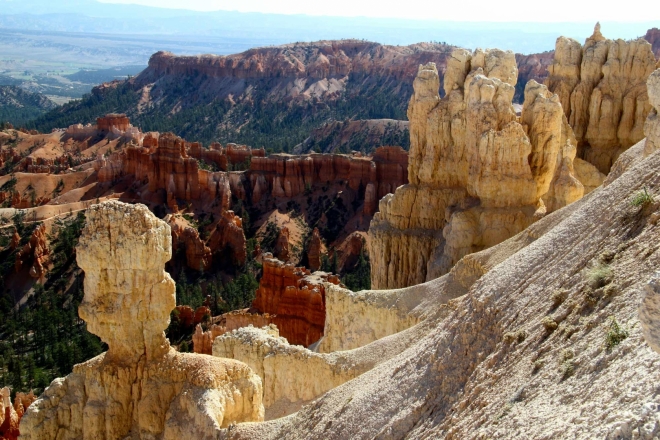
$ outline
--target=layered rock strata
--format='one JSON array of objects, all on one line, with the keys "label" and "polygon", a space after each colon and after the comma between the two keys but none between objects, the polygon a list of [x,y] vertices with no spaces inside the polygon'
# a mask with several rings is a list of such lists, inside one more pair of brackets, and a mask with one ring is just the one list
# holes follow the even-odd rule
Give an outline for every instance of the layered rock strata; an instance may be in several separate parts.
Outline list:
[{"label": "layered rock strata", "polygon": [[81,124],[76,124],[69,126],[64,134],[69,138],[81,141],[101,135],[107,139],[123,138],[125,142],[141,142],[144,136],[138,128],[131,125],[128,117],[124,114],[108,114],[97,119],[96,125],[88,124],[84,126]]},{"label": "layered rock strata", "polygon": [[118,438],[162,439],[191,438],[216,439],[220,428],[236,422],[263,420],[261,380],[243,363],[193,354],[181,354],[171,348],[163,332],[169,322],[169,315],[175,304],[175,287],[173,281],[162,267],[171,257],[171,234],[169,226],[156,218],[144,205],[129,205],[114,201],[92,206],[88,211],[86,224],[77,249],[77,263],[85,272],[85,295],[79,309],[80,316],[87,322],[88,329],[108,344],[109,350],[85,363],[76,365],[69,376],[55,380],[28,410],[21,424],[22,439]]},{"label": "layered rock strata", "polygon": [[247,146],[230,143],[224,147],[218,143],[212,143],[208,149],[203,148],[200,143],[194,142],[189,145],[189,151],[190,156],[198,160],[214,164],[222,171],[229,171],[238,166],[245,166],[254,157],[265,157],[265,151],[263,148],[259,149],[253,149]]},{"label": "layered rock strata", "polygon": [[166,195],[166,202],[172,207],[176,206],[178,200],[189,201],[198,200],[204,197],[211,199],[217,198],[222,205],[227,204],[230,198],[229,187],[226,173],[208,171],[199,168],[198,161],[188,155],[189,144],[182,139],[170,133],[161,134],[155,133],[148,133],[142,142],[142,146],[128,146],[119,152],[112,154],[109,158],[99,157],[94,165],[100,182],[110,182],[126,175],[133,175],[137,181],[148,183],[148,191],[152,193],[162,190]]},{"label": "layered rock strata", "polygon": [[471,52],[457,48],[448,63],[444,79],[445,98],[439,99],[440,80],[435,64],[420,66],[408,111],[411,141],[409,164],[409,183],[382,199],[369,229],[372,288],[379,289],[402,287],[418,284],[448,272],[461,257],[499,243],[521,231],[542,216],[582,197],[585,188],[574,176],[573,161],[576,146],[572,132],[565,119],[558,97],[549,93],[545,87],[533,81],[527,84],[520,123],[511,103],[517,78],[517,70],[513,53],[496,50]]},{"label": "layered rock strata", "polygon": [[327,99],[337,99],[344,90],[350,77],[369,75],[399,81],[411,81],[414,76],[416,66],[420,63],[435,62],[439,65],[444,65],[451,50],[451,45],[423,43],[407,46],[386,46],[371,42],[355,40],[342,40],[291,44],[274,47],[252,49],[243,53],[226,56],[203,55],[199,56],[177,56],[167,52],[158,52],[150,58],[148,68],[132,81],[139,86],[150,84],[157,78],[179,77],[195,74],[216,85],[219,96],[224,97],[231,94],[235,97],[240,97],[248,86],[258,79],[267,79],[277,82],[268,98],[306,100],[316,97],[323,97]]},{"label": "layered rock strata", "polygon": [[125,114],[108,114],[103,117],[97,118],[97,130],[104,132],[108,132],[114,129],[122,131],[126,131],[131,127],[129,119]]},{"label": "layered rock strata", "polygon": [[574,131],[578,145],[578,156],[596,166],[602,173],[607,174],[619,155],[644,137],[644,122],[651,108],[646,91],[646,80],[655,68],[657,62],[650,43],[642,38],[631,41],[605,39],[601,33],[598,23],[592,36],[582,44],[565,36],[557,39],[554,62],[548,68],[549,75],[546,81],[549,90],[557,94],[570,124]]}]

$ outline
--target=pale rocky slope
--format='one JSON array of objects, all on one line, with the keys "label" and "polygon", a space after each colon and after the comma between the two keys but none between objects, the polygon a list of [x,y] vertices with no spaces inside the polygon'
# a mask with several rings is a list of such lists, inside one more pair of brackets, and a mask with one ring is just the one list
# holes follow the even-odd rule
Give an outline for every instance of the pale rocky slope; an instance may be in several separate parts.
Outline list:
[{"label": "pale rocky slope", "polygon": [[[468,256],[463,275],[457,278],[468,292],[447,301],[447,296],[461,293],[451,281],[452,273],[421,286],[400,290],[389,301],[392,308],[416,291],[430,299],[418,325],[346,353],[366,352],[374,346],[400,343],[407,335],[424,326],[419,338],[409,341],[394,353],[385,351],[372,369],[332,390],[289,417],[258,424],[244,424],[223,433],[230,439],[322,438],[447,438],[451,439],[504,438],[554,439],[559,438],[656,438],[660,433],[660,403],[657,398],[660,358],[644,341],[637,311],[647,282],[660,265],[660,174],[660,153],[652,149],[654,133],[647,130],[652,139],[639,142],[621,157],[605,185],[580,200],[549,215],[516,236],[482,252]],[[645,188],[656,200],[637,206],[632,202]],[[371,308],[366,306],[363,320],[369,320]],[[654,127],[655,110],[646,127]],[[366,297],[376,292],[362,292],[356,295]],[[615,319],[620,328],[615,330],[611,320]],[[648,84],[654,86],[655,74]]]}]

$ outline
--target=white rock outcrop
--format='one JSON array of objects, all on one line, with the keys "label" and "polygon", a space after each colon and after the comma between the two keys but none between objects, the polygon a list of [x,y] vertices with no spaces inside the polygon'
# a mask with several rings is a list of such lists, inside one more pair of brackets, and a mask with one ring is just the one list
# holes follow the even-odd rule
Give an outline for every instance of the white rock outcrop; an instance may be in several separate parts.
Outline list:
[{"label": "white rock outcrop", "polygon": [[216,338],[213,345],[213,356],[234,359],[244,362],[261,377],[264,387],[263,403],[266,410],[266,418],[271,419],[292,413],[306,403],[366,371],[370,367],[355,365],[340,355],[329,355],[316,353],[297,345],[289,345],[286,339],[280,337],[276,327],[272,325],[261,329],[250,326],[244,327]]}]

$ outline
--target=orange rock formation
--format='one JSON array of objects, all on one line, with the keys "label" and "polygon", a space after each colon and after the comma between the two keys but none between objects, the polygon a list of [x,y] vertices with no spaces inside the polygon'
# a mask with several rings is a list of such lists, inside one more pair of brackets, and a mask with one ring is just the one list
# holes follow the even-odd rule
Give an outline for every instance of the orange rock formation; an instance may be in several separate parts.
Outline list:
[{"label": "orange rock formation", "polygon": [[310,241],[307,254],[308,258],[308,265],[311,271],[316,271],[320,269],[321,265],[321,249],[322,245],[321,238],[318,228],[314,228]]},{"label": "orange rock formation", "polygon": [[280,229],[279,235],[276,242],[274,252],[274,256],[281,261],[288,262],[290,254],[289,249],[289,245],[290,235],[289,230],[286,226]]},{"label": "orange rock formation", "polygon": [[17,392],[13,407],[11,404],[9,388],[5,387],[0,390],[0,440],[16,440],[20,436],[19,425],[22,418],[27,408],[37,399],[33,392],[26,394]]},{"label": "orange rock formation", "polygon": [[269,254],[265,254],[263,261],[263,274],[252,308],[260,313],[273,315],[272,322],[278,327],[281,336],[285,337],[291,344],[308,346],[318,340],[322,336],[325,323],[325,289],[322,283],[327,282],[339,284],[338,276],[321,272],[311,274],[309,270],[284,263],[274,258]]},{"label": "orange rock formation", "polygon": [[105,116],[97,118],[97,130],[102,131],[108,132],[114,128],[123,131],[127,131],[130,126],[129,118],[124,114],[109,114]]},{"label": "orange rock formation", "polygon": [[168,220],[171,224],[176,246],[185,246],[187,265],[194,270],[206,270],[211,265],[212,255],[228,249],[232,258],[240,264],[246,261],[245,239],[241,219],[229,210],[231,194],[227,173],[207,171],[199,168],[198,160],[188,155],[191,150],[202,151],[198,144],[190,144],[170,133],[149,133],[143,139],[142,146],[129,146],[107,158],[98,158],[94,165],[100,182],[110,182],[123,176],[132,175],[136,181],[148,183],[146,193],[142,193],[141,197],[166,203],[174,211],[178,210],[179,203],[200,202],[206,205],[219,205],[221,215],[206,244],[199,236],[198,231],[186,225],[179,224],[173,219]]},{"label": "orange rock formation", "polygon": [[374,153],[373,158],[335,154],[313,154],[297,156],[285,154],[274,154],[268,157],[254,157],[244,180],[229,180],[233,194],[247,194],[245,187],[250,187],[253,203],[259,203],[264,196],[293,198],[316,186],[342,185],[356,192],[358,199],[365,199],[365,214],[372,215],[379,199],[407,182],[408,153],[400,147],[380,147]]},{"label": "orange rock formation", "polygon": [[29,275],[34,278],[39,279],[44,275],[48,264],[49,250],[47,241],[45,224],[40,224],[34,231],[28,243],[16,254],[15,267],[16,272],[20,272],[25,265],[30,265]]}]

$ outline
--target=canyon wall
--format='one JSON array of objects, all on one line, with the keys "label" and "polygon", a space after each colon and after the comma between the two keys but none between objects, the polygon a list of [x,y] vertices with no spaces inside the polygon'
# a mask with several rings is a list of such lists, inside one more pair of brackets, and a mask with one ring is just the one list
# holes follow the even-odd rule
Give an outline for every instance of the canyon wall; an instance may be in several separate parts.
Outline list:
[{"label": "canyon wall", "polygon": [[564,37],[558,38],[553,63],[548,68],[549,75],[546,81],[549,90],[558,95],[565,114],[574,131],[578,146],[577,156],[596,166],[600,172],[607,174],[619,155],[644,137],[644,122],[651,108],[646,89],[646,80],[656,67],[657,62],[650,43],[642,38],[631,41],[605,39],[601,33],[598,23],[592,36],[582,45],[577,41]]},{"label": "canyon wall", "polygon": [[263,420],[262,381],[243,363],[193,354],[181,354],[172,349],[164,333],[175,305],[175,283],[164,270],[164,265],[171,257],[171,233],[168,224],[156,218],[144,205],[130,205],[112,201],[93,206],[88,210],[86,225],[79,242],[76,255],[78,264],[85,272],[85,294],[78,313],[87,323],[88,329],[108,344],[108,351],[82,364],[76,365],[69,376],[55,380],[29,408],[21,423],[21,438],[40,440],[70,438],[153,438],[172,439],[187,438],[216,439],[221,428],[237,422]]},{"label": "canyon wall", "polygon": [[418,284],[448,272],[461,257],[494,245],[516,234],[544,215],[582,197],[585,188],[575,177],[573,166],[576,149],[574,135],[563,114],[560,102],[542,85],[530,80],[525,89],[525,99],[520,123],[511,104],[518,73],[513,53],[496,50],[470,52],[457,48],[448,63],[444,79],[445,98],[439,96],[440,77],[434,64],[420,66],[408,112],[411,140],[408,170],[409,183],[382,199],[369,229],[372,289],[396,288]]},{"label": "canyon wall", "polygon": [[98,173],[98,182],[110,182],[118,179],[126,175],[133,175],[136,180],[148,183],[148,191],[152,193],[159,191],[165,192],[167,204],[174,208],[179,200],[186,201],[198,200],[202,198],[211,199],[217,198],[223,207],[228,206],[230,195],[228,182],[226,173],[209,171],[199,168],[198,160],[188,155],[189,143],[171,133],[160,134],[156,133],[147,133],[142,142],[142,146],[128,146],[120,151],[111,154],[109,158],[99,157],[93,166]]},{"label": "canyon wall", "polygon": [[[185,222],[170,220],[175,240],[175,247],[184,246],[188,267],[197,270],[207,270],[215,255],[228,248],[232,258],[242,264],[246,261],[245,237],[242,227],[242,220],[229,210],[232,196],[256,206],[271,208],[270,198],[295,198],[311,191],[332,188],[344,192],[348,203],[364,201],[363,212],[366,216],[372,216],[376,209],[378,200],[407,182],[408,153],[400,147],[380,147],[369,157],[344,155],[316,154],[297,156],[278,153],[264,158],[264,150],[255,150],[248,147],[229,144],[225,147],[215,143],[210,149],[203,149],[199,143],[190,143],[170,133],[147,133],[139,145],[131,144],[107,157],[100,157],[93,163],[100,183],[114,183],[129,175],[139,184],[146,185],[136,196],[154,203],[166,203],[170,210],[176,213],[180,206],[191,202],[203,206],[218,207],[217,220],[207,239],[201,240],[198,233]],[[202,170],[199,162],[214,163],[221,169],[229,169],[231,164],[243,164],[248,170],[231,172]],[[287,241],[285,236],[278,242],[277,257],[283,260],[287,259]]]},{"label": "canyon wall", "polygon": [[212,143],[207,150],[198,142],[188,143],[188,154],[195,159],[211,164],[215,164],[221,171],[230,171],[235,167],[239,165],[244,166],[254,157],[265,157],[265,151],[263,148],[259,149],[253,149],[248,146],[229,143],[224,147],[218,143]]}]

